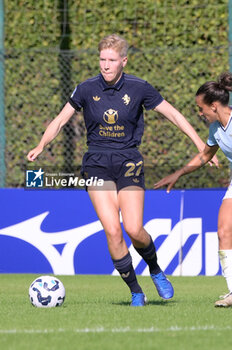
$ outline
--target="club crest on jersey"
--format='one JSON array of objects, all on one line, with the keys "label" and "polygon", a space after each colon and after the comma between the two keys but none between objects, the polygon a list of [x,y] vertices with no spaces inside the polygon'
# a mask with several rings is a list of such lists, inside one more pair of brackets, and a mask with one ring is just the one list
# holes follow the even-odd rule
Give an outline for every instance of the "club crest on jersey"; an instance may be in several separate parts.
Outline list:
[{"label": "club crest on jersey", "polygon": [[123,100],[125,105],[128,105],[130,102],[130,97],[126,94],[122,97],[122,101]]},{"label": "club crest on jersey", "polygon": [[100,99],[100,97],[98,96],[93,96],[93,100],[95,101],[99,101]]},{"label": "club crest on jersey", "polygon": [[104,112],[103,117],[104,121],[108,124],[115,124],[117,122],[118,118],[118,112],[112,109],[108,109],[108,110]]}]

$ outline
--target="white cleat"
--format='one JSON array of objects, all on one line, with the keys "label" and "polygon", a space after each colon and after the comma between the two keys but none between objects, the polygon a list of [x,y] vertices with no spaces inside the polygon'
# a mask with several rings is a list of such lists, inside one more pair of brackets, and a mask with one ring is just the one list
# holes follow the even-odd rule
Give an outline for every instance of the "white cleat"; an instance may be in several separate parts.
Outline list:
[{"label": "white cleat", "polygon": [[219,297],[221,298],[221,299],[215,302],[215,307],[231,307],[232,305],[232,292],[227,294]]}]

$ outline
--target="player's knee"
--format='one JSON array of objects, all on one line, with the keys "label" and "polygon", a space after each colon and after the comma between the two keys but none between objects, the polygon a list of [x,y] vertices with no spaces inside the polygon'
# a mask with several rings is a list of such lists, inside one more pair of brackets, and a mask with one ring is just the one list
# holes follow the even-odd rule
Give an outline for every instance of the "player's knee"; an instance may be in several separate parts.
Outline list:
[{"label": "player's knee", "polygon": [[141,237],[142,229],[144,229],[140,226],[134,225],[136,224],[132,225],[134,224],[130,224],[128,225],[124,225],[124,228],[126,232],[130,238],[136,241],[140,241]]},{"label": "player's knee", "polygon": [[111,227],[109,229],[105,230],[107,238],[107,239],[111,244],[115,245],[119,245],[123,240],[122,231],[121,226],[115,225],[116,226],[111,225]]},{"label": "player's knee", "polygon": [[224,224],[223,225],[219,225],[218,230],[218,236],[220,244],[220,245],[224,245],[231,242],[232,240],[232,228]]}]

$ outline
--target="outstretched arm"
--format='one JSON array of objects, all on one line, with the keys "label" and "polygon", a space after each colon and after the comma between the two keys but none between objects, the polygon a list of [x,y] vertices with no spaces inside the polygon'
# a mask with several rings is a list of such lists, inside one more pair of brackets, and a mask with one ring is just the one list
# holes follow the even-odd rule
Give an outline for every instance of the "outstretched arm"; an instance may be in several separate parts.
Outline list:
[{"label": "outstretched arm", "polygon": [[[192,140],[198,149],[199,152],[203,151],[205,144],[198,135],[197,133],[191,125],[182,114],[169,103],[168,102],[164,100],[157,106],[154,110],[160,113],[175,125]],[[212,160],[213,164],[214,163],[217,167],[219,163],[217,157],[215,156]]]},{"label": "outstretched arm", "polygon": [[216,153],[219,147],[217,145],[210,147],[206,144],[205,147],[203,151],[199,153],[186,165],[172,174],[165,177],[155,184],[154,185],[154,189],[157,189],[163,186],[168,185],[167,189],[167,193],[169,193],[172,188],[180,177],[184,175],[192,172],[205,165],[207,162],[211,160]]},{"label": "outstretched arm", "polygon": [[45,146],[49,143],[57,136],[61,129],[69,120],[72,116],[74,114],[75,110],[70,104],[71,103],[67,103],[61,111],[53,121],[49,124],[42,137],[38,145],[28,153],[27,158],[30,161],[34,161],[37,157],[43,150]]}]

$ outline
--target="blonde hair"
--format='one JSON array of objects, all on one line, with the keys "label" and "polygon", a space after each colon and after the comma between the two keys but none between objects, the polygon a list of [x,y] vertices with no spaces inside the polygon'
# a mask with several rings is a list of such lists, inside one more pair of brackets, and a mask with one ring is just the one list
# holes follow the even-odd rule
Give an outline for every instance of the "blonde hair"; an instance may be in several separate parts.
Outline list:
[{"label": "blonde hair", "polygon": [[99,54],[102,50],[107,49],[113,49],[119,53],[121,57],[126,57],[127,55],[128,48],[129,46],[127,42],[124,38],[119,36],[116,34],[112,34],[105,37],[99,42],[98,48]]}]

